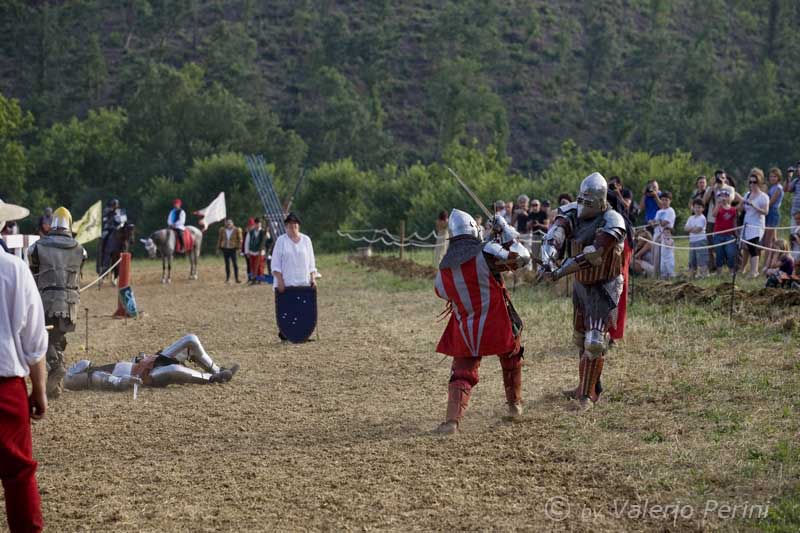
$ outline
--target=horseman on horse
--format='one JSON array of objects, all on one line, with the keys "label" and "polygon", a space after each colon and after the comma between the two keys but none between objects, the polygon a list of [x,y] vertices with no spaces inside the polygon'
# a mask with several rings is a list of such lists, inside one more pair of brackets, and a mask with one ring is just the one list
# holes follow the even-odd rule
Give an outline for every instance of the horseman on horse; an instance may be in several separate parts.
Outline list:
[{"label": "horseman on horse", "polygon": [[174,231],[179,245],[177,248],[178,251],[185,251],[184,235],[186,214],[182,207],[182,201],[180,198],[176,198],[173,202],[173,207],[168,216],[168,227]]},{"label": "horseman on horse", "polygon": [[[116,260],[121,252],[128,251],[133,237],[133,225],[128,223],[126,211],[122,208],[119,200],[115,198],[109,201],[102,214],[102,230],[100,242],[100,253],[98,253],[97,270],[98,275],[106,271]],[[115,268],[114,277],[116,277],[117,269]]]}]

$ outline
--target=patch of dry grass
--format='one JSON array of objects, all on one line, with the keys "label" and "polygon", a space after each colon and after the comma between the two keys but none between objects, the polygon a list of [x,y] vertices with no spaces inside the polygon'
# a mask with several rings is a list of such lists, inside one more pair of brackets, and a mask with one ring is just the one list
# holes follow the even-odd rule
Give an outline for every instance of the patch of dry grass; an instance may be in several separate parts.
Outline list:
[{"label": "patch of dry grass", "polygon": [[[160,265],[136,261],[133,288],[146,317],[125,323],[105,318],[115,309],[115,290],[89,291],[83,299],[92,317],[91,359],[108,362],[159,349],[187,331],[196,332],[220,363],[241,362],[242,370],[229,385],[171,387],[142,391],[136,403],[128,393],[70,392],[53,402],[47,418],[33,427],[46,522],[52,531],[94,530],[157,531],[316,529],[490,529],[639,531],[763,527],[770,522],[720,518],[718,512],[704,513],[706,502],[773,504],[772,528],[791,523],[800,466],[797,332],[774,322],[731,323],[723,316],[693,305],[649,303],[640,298],[632,306],[626,339],[609,356],[604,377],[605,397],[595,410],[578,417],[557,393],[577,380],[576,350],[571,343],[571,304],[542,287],[517,289],[513,299],[526,324],[524,384],[527,412],[519,424],[504,421],[501,373],[496,358],[486,358],[461,434],[447,440],[430,434],[444,414],[449,364],[433,351],[444,324],[433,322],[442,306],[428,281],[400,280],[387,272],[367,272],[335,256],[321,257],[319,340],[301,345],[281,345],[276,334],[272,296],[268,287],[224,286],[221,259],[203,258],[200,282],[188,282],[180,262],[172,286],[159,285]],[[691,517],[654,516],[652,505],[691,505]],[[564,496],[570,512],[564,521],[552,521],[548,500]],[[67,349],[70,361],[82,357],[82,320]],[[649,502],[649,515],[629,506]]]}]

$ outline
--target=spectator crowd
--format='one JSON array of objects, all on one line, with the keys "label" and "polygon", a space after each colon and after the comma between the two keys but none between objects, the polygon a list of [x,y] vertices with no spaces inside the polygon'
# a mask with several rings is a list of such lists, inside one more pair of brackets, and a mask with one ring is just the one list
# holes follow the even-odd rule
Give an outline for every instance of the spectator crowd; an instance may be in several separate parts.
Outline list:
[{"label": "spectator crowd", "polygon": [[[754,278],[765,277],[769,286],[800,286],[800,161],[783,172],[777,167],[770,168],[766,174],[758,167],[750,169],[746,186],[738,186],[733,176],[721,169],[715,171],[712,179],[702,175],[695,178],[688,201],[686,220],[679,224],[679,215],[673,207],[673,192],[660,189],[657,179],[648,180],[638,199],[618,175],[609,177],[608,203],[629,221],[634,228],[635,246],[631,268],[633,274],[673,278],[683,268],[676,264],[675,250],[689,251],[685,271],[690,278],[737,272]],[[554,206],[547,200],[520,194],[515,200],[497,200],[493,206],[495,214],[503,217],[520,233],[521,239],[535,254],[538,250],[538,244],[557,214],[558,207],[571,203],[574,198],[569,192],[559,195]],[[781,219],[781,207],[787,193],[791,198],[788,221]],[[441,213],[437,225],[437,235],[443,235],[447,213]],[[479,224],[489,222],[476,215]],[[444,237],[437,239],[445,245]]]}]

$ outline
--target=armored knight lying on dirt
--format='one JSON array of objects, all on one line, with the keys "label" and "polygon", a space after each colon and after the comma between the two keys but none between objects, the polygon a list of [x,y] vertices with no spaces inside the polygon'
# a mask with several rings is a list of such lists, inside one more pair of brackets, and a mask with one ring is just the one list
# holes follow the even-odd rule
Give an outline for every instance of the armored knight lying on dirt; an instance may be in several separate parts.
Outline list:
[{"label": "armored knight lying on dirt", "polygon": [[[71,366],[64,379],[64,386],[70,390],[102,389],[107,390],[125,390],[136,384],[154,387],[161,387],[173,384],[194,384],[225,383],[230,381],[239,368],[238,363],[226,369],[217,365],[205,350],[196,335],[190,333],[154,355],[139,354],[129,362],[121,362],[95,366],[89,360],[83,359]],[[203,369],[201,371],[185,366],[186,361],[191,361]]]}]

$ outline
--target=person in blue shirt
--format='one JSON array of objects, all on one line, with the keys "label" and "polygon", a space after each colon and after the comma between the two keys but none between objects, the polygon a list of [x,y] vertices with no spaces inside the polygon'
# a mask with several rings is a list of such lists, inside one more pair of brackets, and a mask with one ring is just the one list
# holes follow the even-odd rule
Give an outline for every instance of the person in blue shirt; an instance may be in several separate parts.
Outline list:
[{"label": "person in blue shirt", "polygon": [[640,212],[644,214],[644,220],[646,224],[655,219],[657,211],[662,208],[659,199],[659,187],[656,180],[649,180],[643,192],[639,207]]}]

